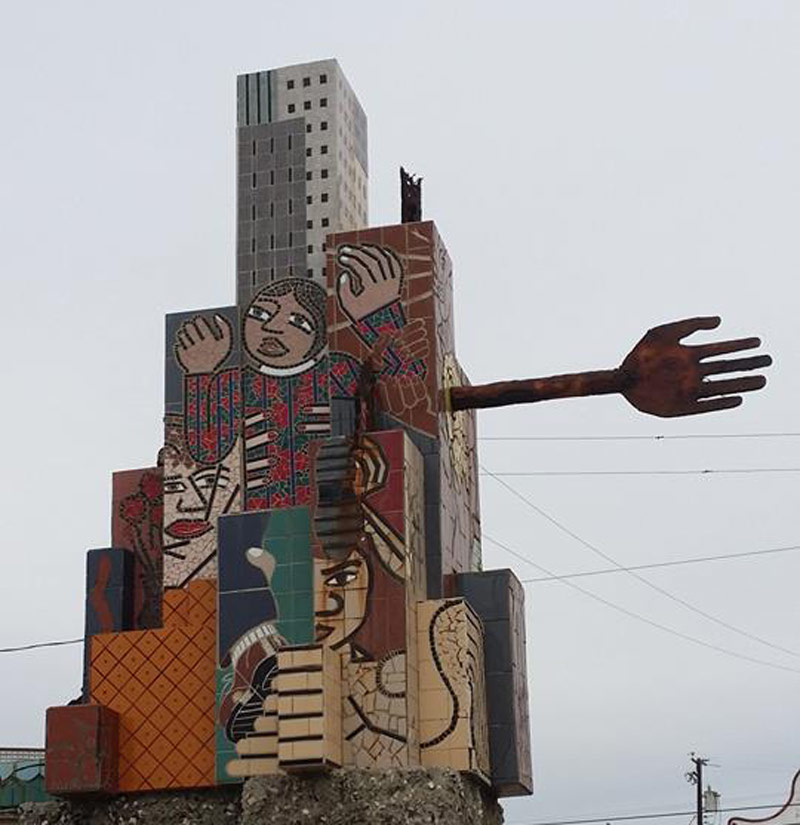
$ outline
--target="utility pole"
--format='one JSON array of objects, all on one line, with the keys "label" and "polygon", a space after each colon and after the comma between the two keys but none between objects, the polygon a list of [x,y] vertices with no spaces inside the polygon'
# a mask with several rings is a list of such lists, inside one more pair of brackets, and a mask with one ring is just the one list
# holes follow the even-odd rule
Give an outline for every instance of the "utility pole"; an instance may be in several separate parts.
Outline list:
[{"label": "utility pole", "polygon": [[687,772],[685,775],[688,782],[696,786],[696,821],[697,825],[704,825],[703,783],[703,767],[708,764],[708,759],[697,756],[694,752],[690,752],[690,758],[694,766],[694,770]]}]

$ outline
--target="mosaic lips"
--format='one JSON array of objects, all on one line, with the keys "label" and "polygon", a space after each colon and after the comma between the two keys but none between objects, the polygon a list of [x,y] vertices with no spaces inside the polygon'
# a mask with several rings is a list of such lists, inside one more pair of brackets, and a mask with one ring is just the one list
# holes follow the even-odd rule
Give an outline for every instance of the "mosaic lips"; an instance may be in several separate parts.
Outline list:
[{"label": "mosaic lips", "polygon": [[289,352],[289,348],[275,336],[264,337],[257,350],[262,354],[273,357],[282,356]]},{"label": "mosaic lips", "polygon": [[170,537],[180,539],[194,539],[204,534],[212,529],[212,525],[207,521],[199,519],[178,519],[165,527],[165,531]]},{"label": "mosaic lips", "polygon": [[329,625],[325,625],[317,623],[315,626],[315,641],[320,642],[327,638],[333,632],[335,628]]}]

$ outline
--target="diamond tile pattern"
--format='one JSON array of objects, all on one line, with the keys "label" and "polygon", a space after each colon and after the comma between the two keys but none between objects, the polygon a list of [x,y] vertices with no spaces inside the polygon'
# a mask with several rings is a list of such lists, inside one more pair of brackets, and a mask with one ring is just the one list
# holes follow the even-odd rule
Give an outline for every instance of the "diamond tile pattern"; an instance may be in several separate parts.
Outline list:
[{"label": "diamond tile pattern", "polygon": [[195,580],[184,589],[168,590],[163,599],[163,627],[159,629],[95,635],[91,640],[90,694],[93,701],[115,710],[119,715],[119,792],[209,786],[214,784],[214,692],[216,600],[216,582],[211,580]]}]

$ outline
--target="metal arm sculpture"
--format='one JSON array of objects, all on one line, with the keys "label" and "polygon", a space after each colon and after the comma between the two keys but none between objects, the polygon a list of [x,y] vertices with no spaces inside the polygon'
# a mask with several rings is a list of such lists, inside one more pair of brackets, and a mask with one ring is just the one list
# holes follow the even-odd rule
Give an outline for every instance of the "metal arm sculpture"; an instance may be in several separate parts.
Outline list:
[{"label": "metal arm sculpture", "polygon": [[681,344],[682,339],[697,331],[717,328],[722,320],[717,316],[685,319],[650,329],[616,369],[494,383],[485,385],[452,387],[444,400],[445,408],[453,411],[528,403],[551,399],[621,393],[631,405],[642,412],[661,417],[679,417],[733,408],[743,403],[742,393],[760,390],[767,382],[762,374],[713,381],[709,377],[732,372],[746,372],[767,367],[773,362],[769,355],[709,361],[712,357],[757,348],[762,342],[754,337],[697,345]]}]

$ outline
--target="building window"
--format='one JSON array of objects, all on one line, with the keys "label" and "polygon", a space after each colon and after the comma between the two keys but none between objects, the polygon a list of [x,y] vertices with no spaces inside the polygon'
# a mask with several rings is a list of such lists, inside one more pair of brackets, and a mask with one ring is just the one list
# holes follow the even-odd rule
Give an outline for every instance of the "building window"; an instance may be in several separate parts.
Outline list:
[{"label": "building window", "polygon": [[325,252],[327,248],[325,242],[323,242],[321,247],[323,252]]},{"label": "building window", "polygon": [[307,276],[310,278],[314,277],[313,276],[313,270],[312,268],[308,268],[307,271]]},{"label": "building window", "polygon": [[251,220],[254,221],[256,220],[256,208],[255,204],[251,204]]},{"label": "building window", "polygon": [[328,147],[327,145],[323,145],[320,147],[320,151],[323,155],[328,153]]},{"label": "building window", "polygon": [[322,178],[327,178],[328,176],[328,170],[325,168],[323,168],[320,173]]},{"label": "building window", "polygon": [[312,125],[311,123],[307,123],[306,126],[306,132],[309,133],[312,131]]},{"label": "building window", "polygon": [[311,181],[312,179],[312,173],[311,171],[307,171],[306,174],[306,179],[307,181]]},{"label": "building window", "polygon": [[288,104],[288,113],[290,113],[290,114],[295,112],[295,104],[291,103],[292,104]]},{"label": "building window", "polygon": [[307,147],[306,150],[306,155],[307,157],[311,157],[312,155],[312,149],[311,147]]},{"label": "building window", "polygon": [[309,87],[310,85],[310,79],[309,77],[305,77],[302,79],[302,83],[303,87]]},{"label": "building window", "polygon": [[327,74],[320,74],[319,79],[320,84],[326,84],[327,82]]},{"label": "building window", "polygon": [[321,108],[327,107],[327,98],[321,98],[320,101],[320,107],[323,107]]},{"label": "building window", "polygon": [[321,223],[322,226],[324,227],[328,227],[329,225],[329,219],[327,218],[322,218]]},{"label": "building window", "polygon": [[304,101],[303,107],[304,105],[304,110],[310,110],[311,108],[311,102],[309,101]]},{"label": "building window", "polygon": [[257,274],[255,270],[254,270],[252,271],[251,272],[251,284],[253,287],[256,286]]},{"label": "building window", "polygon": [[275,247],[275,239],[274,234],[270,234],[270,249],[274,249]]},{"label": "building window", "polygon": [[321,194],[321,201],[325,203],[329,202],[328,201],[328,193],[326,192]]},{"label": "building window", "polygon": [[254,190],[257,186],[257,177],[256,173],[252,173],[252,181],[251,185]]},{"label": "building window", "polygon": [[270,185],[274,185],[274,170],[270,170]]},{"label": "building window", "polygon": [[312,229],[313,227],[313,220],[307,220],[306,224],[306,228],[308,229]]},{"label": "building window", "polygon": [[287,89],[290,90],[294,88],[294,80],[288,80],[287,83]]},{"label": "building window", "polygon": [[292,183],[293,177],[293,168],[289,166],[288,171],[288,181]]},{"label": "building window", "polygon": [[289,277],[293,275],[293,265],[289,265],[288,270]]},{"label": "building window", "polygon": [[251,251],[253,254],[256,250],[256,239],[252,237],[251,242]]},{"label": "building window", "polygon": [[273,153],[274,151],[274,138],[271,137],[270,140],[270,153]]},{"label": "building window", "polygon": [[274,201],[270,201],[270,208],[269,213],[271,218],[275,217],[274,216]]},{"label": "building window", "polygon": [[313,252],[313,245],[309,244],[307,247],[307,252],[308,254],[312,254]]},{"label": "building window", "polygon": [[257,145],[255,140],[253,140],[252,143],[252,147],[251,151],[252,155],[256,155],[257,151]]},{"label": "building window", "polygon": [[311,195],[307,195],[306,198],[306,203],[307,205],[311,205],[313,201],[313,197]]},{"label": "building window", "polygon": [[292,136],[293,135],[289,134],[287,140],[287,146],[290,151],[292,148]]},{"label": "building window", "polygon": [[290,231],[288,234],[288,245],[289,247],[293,246],[293,233]]},{"label": "building window", "polygon": [[290,198],[288,201],[288,214],[293,214],[293,199]]},{"label": "building window", "polygon": [[327,131],[328,127],[328,125],[327,121],[321,121],[320,125],[320,129],[323,131]]}]

